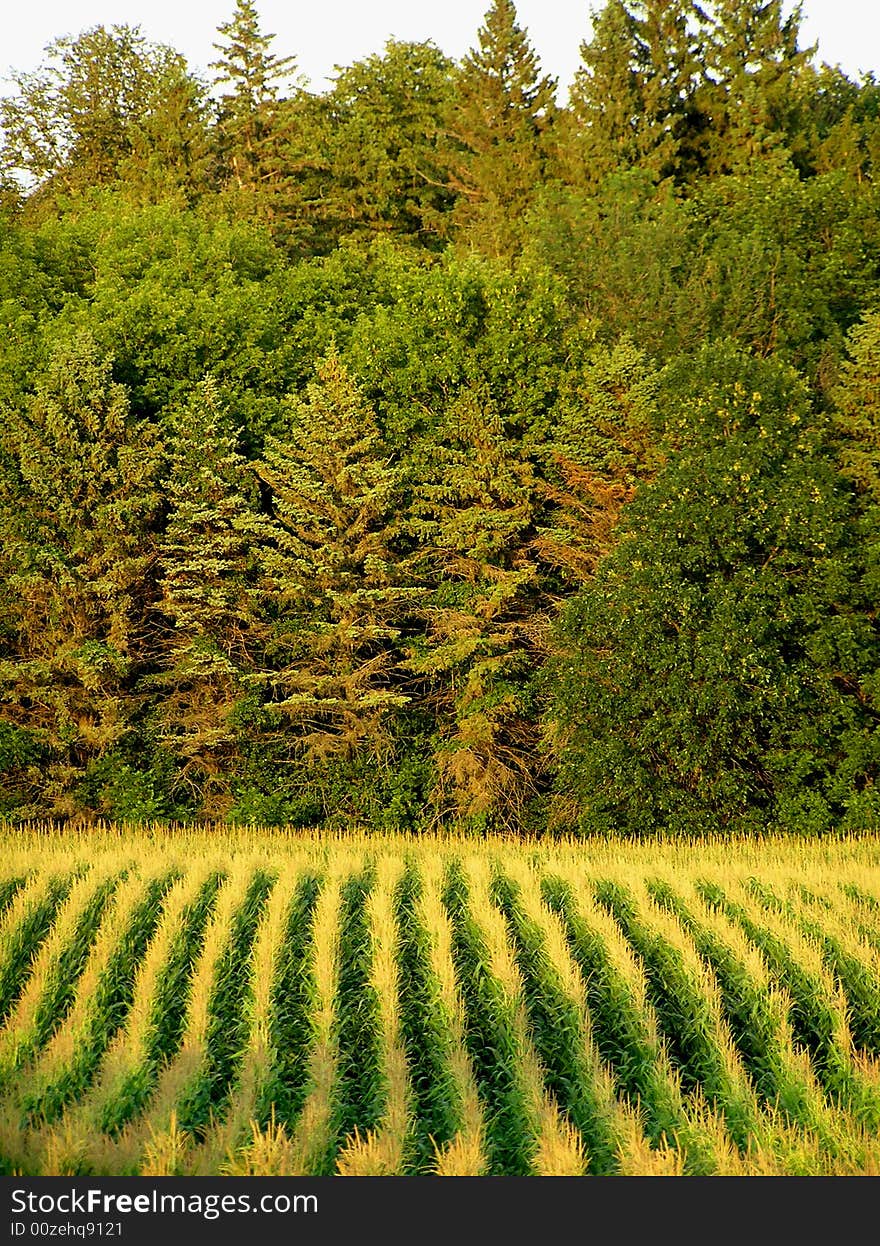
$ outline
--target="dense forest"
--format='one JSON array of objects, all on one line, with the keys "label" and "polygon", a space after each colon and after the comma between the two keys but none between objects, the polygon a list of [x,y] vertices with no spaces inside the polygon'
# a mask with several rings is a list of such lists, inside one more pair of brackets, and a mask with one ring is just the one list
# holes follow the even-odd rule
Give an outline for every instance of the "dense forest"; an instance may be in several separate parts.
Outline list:
[{"label": "dense forest", "polygon": [[248,0],[216,32],[213,80],[201,81],[177,52],[124,25],[57,39],[36,72],[17,74],[0,116],[0,815],[193,820],[481,832],[822,831],[878,825],[880,757],[880,86],[824,64],[778,0],[610,0],[596,10],[567,102],[543,70],[511,0],[494,0],[467,56],[455,63],[431,43],[389,42],[383,52],[340,70],[328,91],[308,91]]}]

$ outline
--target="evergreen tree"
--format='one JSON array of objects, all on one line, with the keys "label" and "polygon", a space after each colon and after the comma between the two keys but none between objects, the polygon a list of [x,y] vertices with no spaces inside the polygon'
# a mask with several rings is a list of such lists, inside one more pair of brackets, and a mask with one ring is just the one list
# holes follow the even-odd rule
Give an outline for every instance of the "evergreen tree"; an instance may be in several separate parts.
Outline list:
[{"label": "evergreen tree", "polygon": [[389,711],[407,702],[399,687],[396,650],[401,621],[408,614],[411,591],[399,586],[393,544],[399,476],[382,441],[375,415],[334,352],[320,364],[304,398],[295,402],[289,435],[269,439],[258,471],[271,493],[272,521],[262,553],[269,631],[266,656],[272,670],[264,679],[274,721],[282,723],[281,736],[294,754],[316,760],[336,757],[347,761],[362,753],[380,755],[386,740],[385,719]]},{"label": "evergreen tree", "polygon": [[540,594],[537,563],[530,549],[538,485],[528,457],[506,432],[501,415],[483,388],[468,388],[453,401],[443,422],[419,453],[420,466],[407,529],[418,546],[417,563],[429,592],[423,605],[425,638],[411,647],[410,669],[427,680],[437,724],[435,808],[440,817],[451,815],[485,825],[515,827],[535,789],[536,743],[530,712],[530,681],[541,651],[541,621],[535,606]]},{"label": "evergreen tree", "polygon": [[802,50],[797,47],[802,10],[798,4],[786,17],[781,0],[715,0],[712,9],[712,20],[705,56],[707,74],[702,103],[709,123],[705,131],[704,170],[711,176],[743,169],[774,157],[785,159],[795,138],[790,127],[797,114],[798,81],[814,49]]},{"label": "evergreen tree", "polygon": [[154,542],[150,531],[157,509],[158,440],[152,427],[131,421],[125,389],[112,380],[110,366],[87,337],[58,348],[27,409],[6,411],[2,437],[8,467],[0,483],[0,543],[8,560],[13,609],[6,623],[6,650],[0,665],[0,715],[4,721],[31,733],[51,755],[44,800],[60,812],[72,812],[71,790],[90,762],[114,749],[129,737],[139,701],[133,688],[153,657],[147,620],[154,591]]},{"label": "evergreen tree", "polygon": [[253,671],[259,651],[255,559],[261,529],[255,474],[237,448],[237,441],[221,410],[214,382],[209,379],[200,384],[184,408],[174,411],[167,438],[169,470],[164,490],[170,514],[160,546],[160,597],[157,609],[174,627],[163,643],[162,672],[149,681],[162,692],[158,713],[162,742],[183,764],[181,777],[200,793],[203,813],[223,813],[237,768],[239,732],[233,717],[246,692],[242,679]]},{"label": "evergreen tree", "polygon": [[131,154],[120,165],[121,190],[138,202],[156,203],[175,198],[186,204],[195,204],[201,196],[215,189],[216,185],[209,108],[204,86],[190,75],[182,62],[171,62],[157,78],[153,89],[151,106],[132,122],[130,133]]},{"label": "evergreen tree", "polygon": [[539,60],[517,20],[514,0],[494,0],[478,35],[479,47],[466,55],[456,80],[454,98],[447,120],[449,146],[446,156],[451,172],[450,187],[459,196],[451,218],[461,240],[493,256],[510,257],[522,244],[523,216],[543,175],[548,156],[549,133],[556,115],[555,80],[540,73]]},{"label": "evergreen tree", "polygon": [[232,87],[220,97],[218,125],[220,158],[228,184],[249,196],[257,214],[271,216],[279,210],[280,202],[289,191],[284,149],[290,142],[289,124],[290,110],[286,102],[278,97],[281,84],[290,78],[295,66],[295,57],[278,57],[271,50],[274,35],[262,34],[254,0],[237,0],[233,17],[217,29],[223,41],[214,45],[221,57],[210,66],[219,71],[215,81],[218,85]]},{"label": "evergreen tree", "polygon": [[699,36],[702,12],[694,0],[609,0],[593,18],[593,34],[581,47],[582,65],[574,79],[570,107],[577,127],[573,138],[575,161],[586,186],[599,186],[610,174],[632,168],[645,169],[655,181],[684,175],[689,158],[690,130],[698,124],[695,101],[699,78]]},{"label": "evergreen tree", "polygon": [[541,510],[532,547],[541,562],[546,588],[556,600],[564,599],[579,588],[594,574],[598,561],[614,547],[620,515],[640,484],[651,479],[663,464],[662,425],[658,400],[658,373],[644,354],[625,338],[612,348],[593,349],[582,365],[565,378],[556,408],[552,437],[542,450],[549,459],[539,483]]},{"label": "evergreen tree", "polygon": [[[873,619],[876,626],[880,626],[880,313],[876,312],[866,317],[850,336],[850,358],[844,363],[840,383],[836,392],[835,429],[843,474],[854,485],[856,492],[856,510],[855,531],[863,552],[865,568],[863,584],[866,611]],[[865,682],[865,695],[880,714],[880,662],[871,679]]]},{"label": "evergreen tree", "polygon": [[880,507],[880,312],[868,315],[850,334],[850,357],[842,366],[840,383],[837,390],[835,423],[844,473],[853,481],[859,493]]},{"label": "evergreen tree", "polygon": [[341,71],[317,111],[315,144],[321,153],[321,173],[309,197],[317,200],[316,209],[335,238],[359,229],[413,237],[434,246],[454,199],[439,149],[443,115],[452,98],[452,63],[432,43],[418,44],[389,41],[382,56],[371,56]]}]

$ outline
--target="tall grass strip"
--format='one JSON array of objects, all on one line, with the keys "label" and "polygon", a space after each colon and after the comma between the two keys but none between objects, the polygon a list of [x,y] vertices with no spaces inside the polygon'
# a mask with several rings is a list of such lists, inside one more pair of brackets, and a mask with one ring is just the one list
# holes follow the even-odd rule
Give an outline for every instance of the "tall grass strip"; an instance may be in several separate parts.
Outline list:
[{"label": "tall grass strip", "polygon": [[498,1034],[507,1057],[506,1088],[510,1103],[522,1121],[516,1162],[526,1164],[526,1171],[541,1175],[576,1175],[585,1171],[588,1159],[581,1136],[570,1120],[566,1120],[555,1098],[547,1088],[545,1072],[530,1037],[523,981],[517,965],[506,922],[492,900],[492,868],[487,858],[483,856],[469,859],[467,866],[467,883],[469,895],[469,919],[485,956],[484,973],[494,995]]},{"label": "tall grass strip", "polygon": [[491,953],[484,933],[473,912],[478,902],[468,870],[456,859],[449,865],[443,893],[443,900],[453,932],[452,950],[456,976],[465,1011],[465,1040],[476,1078],[486,1122],[485,1147],[491,1175],[530,1175],[537,1153],[538,1124],[529,1114],[529,1096],[524,1088],[513,1007],[496,975],[491,972]]},{"label": "tall grass strip", "polygon": [[162,924],[141,965],[127,1026],[105,1059],[101,1080],[93,1095],[97,1123],[101,1132],[115,1136],[130,1119],[141,1113],[155,1085],[160,1068],[175,1055],[183,1035],[192,974],[199,957],[206,925],[223,876],[213,867],[197,863],[177,885],[165,908]]},{"label": "tall grass strip", "polygon": [[57,912],[55,922],[32,965],[27,985],[8,1015],[0,1035],[0,1090],[6,1087],[23,1064],[38,1052],[64,1020],[74,999],[77,981],[84,968],[105,907],[124,875],[114,861],[90,872],[75,883]]},{"label": "tall grass strip", "polygon": [[273,999],[290,909],[297,884],[296,871],[289,868],[277,881],[266,903],[256,934],[249,970],[250,982],[244,1009],[247,1031],[247,1041],[240,1068],[230,1095],[228,1108],[222,1120],[215,1120],[208,1130],[201,1146],[194,1156],[193,1172],[203,1175],[224,1171],[244,1175],[238,1153],[254,1141],[254,1125],[259,1129],[258,1115],[262,1096],[271,1079],[275,1057],[271,1032]]},{"label": "tall grass strip", "polygon": [[173,879],[165,871],[147,880],[134,874],[119,887],[106,910],[87,963],[77,985],[76,995],[64,1024],[58,1028],[33,1067],[23,1077],[17,1093],[30,1124],[53,1121],[68,1103],[87,1089],[106,1047],[125,1019],[131,1001],[136,971],[157,923],[163,899]]},{"label": "tall grass strip", "polygon": [[306,956],[319,881],[311,870],[297,879],[290,865],[290,873],[279,882],[262,925],[254,956],[251,1036],[238,1085],[225,1121],[209,1135],[194,1164],[196,1172],[223,1172],[232,1176],[282,1175],[293,1170],[294,1150],[288,1122],[301,1107],[306,1087],[307,1004],[308,990]]},{"label": "tall grass strip", "polygon": [[709,904],[719,908],[737,922],[764,957],[769,969],[787,989],[792,999],[791,1019],[796,1039],[808,1049],[818,1079],[833,1102],[842,1102],[868,1130],[880,1131],[880,1097],[871,1079],[866,1079],[851,1057],[854,1046],[846,1017],[846,1000],[825,968],[819,948],[805,938],[780,915],[763,909],[744,884],[731,898],[716,884],[700,883],[700,891]]},{"label": "tall grass strip", "polygon": [[867,907],[854,897],[850,888],[841,888],[841,894],[835,897],[835,910],[854,932],[860,940],[876,951],[880,951],[880,904],[875,910]]},{"label": "tall grass strip", "polygon": [[847,882],[839,879],[839,885],[846,895],[864,912],[875,919],[880,913],[880,879],[871,891],[864,885],[853,881]]},{"label": "tall grass strip", "polygon": [[334,1129],[338,1139],[343,1143],[357,1134],[360,1138],[377,1129],[387,1103],[387,1088],[382,1065],[380,1004],[373,981],[373,944],[370,933],[368,899],[375,884],[375,867],[370,863],[348,878],[343,885],[340,939],[340,969],[336,1020],[339,1080]]},{"label": "tall grass strip", "polygon": [[762,957],[738,927],[717,910],[710,909],[696,892],[683,898],[668,880],[650,882],[649,889],[658,904],[673,913],[692,939],[697,950],[714,973],[720,991],[725,1017],[757,1092],[771,1112],[779,1110],[787,1122],[813,1136],[820,1151],[833,1157],[853,1155],[852,1121],[828,1109],[807,1054],[795,1046],[790,1018],[791,1002],[789,997],[773,980]]},{"label": "tall grass strip", "polygon": [[177,943],[208,884],[205,868],[196,867],[175,882],[168,893],[156,929],[136,970],[126,1020],[108,1046],[92,1084],[82,1096],[66,1107],[57,1125],[42,1130],[35,1153],[44,1174],[100,1172],[101,1159],[104,1152],[105,1135],[116,1136],[124,1123],[142,1107],[156,1076],[158,1064],[153,1021],[158,980],[166,975]]},{"label": "tall grass strip", "polygon": [[334,1171],[336,1134],[333,1127],[338,1091],[338,1029],[336,1011],[340,966],[340,926],[342,915],[342,883],[345,871],[350,867],[347,858],[341,855],[328,870],[315,906],[309,976],[310,1002],[308,1013],[311,1029],[306,1090],[302,1108],[294,1127],[291,1173],[323,1176]]},{"label": "tall grass strip", "polygon": [[321,881],[313,863],[304,866],[288,911],[280,949],[269,1012],[269,1041],[273,1055],[270,1077],[263,1085],[257,1102],[256,1119],[260,1127],[269,1127],[273,1115],[278,1126],[289,1133],[302,1108],[306,1093],[308,1073],[307,1058],[311,1030],[309,1014],[313,991],[313,928]]},{"label": "tall grass strip", "polygon": [[15,896],[29,880],[28,875],[18,874],[0,881],[0,921],[2,919]]},{"label": "tall grass strip", "polygon": [[596,898],[606,906],[644,962],[650,994],[686,1088],[699,1088],[709,1103],[716,1106],[723,1115],[732,1138],[743,1155],[760,1132],[760,1114],[747,1077],[723,1017],[723,1011],[717,985],[679,924],[647,897],[634,892],[635,880],[627,887],[611,880],[596,882]]},{"label": "tall grass strip", "polygon": [[225,1113],[229,1093],[237,1075],[248,1042],[248,1023],[253,983],[249,967],[260,917],[274,880],[260,867],[254,871],[242,903],[232,918],[229,938],[216,964],[207,1024],[204,1035],[204,1063],[201,1077],[191,1082],[176,1108],[180,1127],[201,1139],[215,1117]]},{"label": "tall grass strip", "polygon": [[107,1170],[122,1173],[147,1172],[151,1175],[180,1175],[191,1149],[192,1137],[180,1124],[178,1106],[200,1091],[207,1077],[207,1041],[212,1020],[211,1005],[214,992],[226,962],[226,955],[234,930],[236,916],[245,904],[253,881],[251,868],[246,859],[236,863],[219,889],[189,982],[184,1028],[180,1043],[173,1057],[164,1064],[144,1112],[127,1124],[108,1147],[104,1160]]},{"label": "tall grass strip", "polygon": [[826,967],[846,997],[849,1027],[856,1047],[871,1057],[880,1057],[880,950],[864,938],[855,924],[830,905],[822,906],[819,914],[801,890],[791,899],[779,901],[773,890],[753,879],[749,888],[763,906],[772,910],[778,900],[778,909],[799,932],[820,949]]}]

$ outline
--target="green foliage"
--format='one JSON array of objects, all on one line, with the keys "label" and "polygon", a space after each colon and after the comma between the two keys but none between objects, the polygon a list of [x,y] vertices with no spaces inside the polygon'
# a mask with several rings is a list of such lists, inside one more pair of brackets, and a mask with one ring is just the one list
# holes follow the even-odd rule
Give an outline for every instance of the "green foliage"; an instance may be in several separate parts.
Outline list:
[{"label": "green foliage", "polygon": [[271,673],[259,680],[268,692],[279,730],[290,734],[291,751],[305,757],[354,756],[362,749],[381,752],[384,719],[389,711],[406,703],[408,697],[394,689],[395,643],[414,591],[401,585],[390,540],[399,485],[399,472],[388,464],[377,422],[335,352],[322,362],[304,400],[294,403],[288,437],[268,439],[258,471],[272,496],[271,517],[261,555],[267,603]]},{"label": "green foliage", "polygon": [[22,173],[38,188],[33,205],[98,186],[124,182],[147,198],[193,188],[204,178],[207,147],[207,123],[204,89],[188,74],[184,59],[170,48],[147,43],[138,28],[97,26],[74,38],[66,36],[49,44],[47,62],[34,73],[14,76],[18,94],[0,101],[0,123],[5,137],[0,157],[4,168]]},{"label": "green foliage", "polygon": [[63,806],[73,765],[109,750],[127,735],[136,702],[131,687],[146,658],[144,614],[151,597],[152,546],[150,525],[157,508],[158,443],[153,428],[131,421],[125,389],[111,380],[110,367],[89,339],[80,338],[58,350],[25,410],[9,410],[2,440],[11,465],[0,494],[0,527],[11,597],[7,604],[7,649],[0,666],[4,719],[39,733],[58,763],[48,789]]},{"label": "green foliage", "polygon": [[835,431],[840,443],[840,453],[843,471],[873,508],[880,506],[880,314],[874,313],[853,329],[850,338],[850,358],[842,365],[840,385],[836,393]]},{"label": "green foliage", "polygon": [[801,181],[793,170],[758,170],[743,176],[721,177],[708,182],[686,202],[667,192],[655,195],[646,174],[638,171],[611,179],[600,197],[550,191],[532,215],[534,235],[529,251],[564,278],[573,301],[595,320],[610,339],[624,333],[649,352],[665,357],[692,352],[708,339],[732,339],[761,356],[780,354],[827,391],[834,383],[846,333],[877,297],[880,259],[876,190],[868,182],[856,188],[841,170]]},{"label": "green foliage", "polygon": [[180,782],[201,791],[201,809],[208,814],[225,813],[238,754],[238,732],[234,713],[245,692],[243,678],[254,669],[259,648],[256,552],[262,529],[258,508],[256,476],[238,450],[219,409],[216,386],[208,379],[197,388],[184,410],[175,412],[167,434],[168,471],[165,485],[168,513],[159,551],[160,597],[156,607],[169,626],[162,645],[161,670],[148,681],[158,694],[159,738],[180,764]]},{"label": "green foliage", "polygon": [[398,42],[338,72],[328,90],[307,91],[249,0],[239,0],[217,35],[216,100],[173,49],[148,43],[137,28],[101,26],[54,41],[34,74],[15,74],[0,110],[0,806],[10,816],[196,817],[276,824],[543,831],[548,823],[635,829],[761,826],[774,817],[801,831],[876,818],[877,599],[880,592],[878,374],[880,87],[815,63],[799,43],[800,10],[768,0],[606,0],[595,14],[568,106],[561,106],[510,0],[493,0],[471,50],[456,64],[431,43]]},{"label": "green foliage", "polygon": [[823,830],[846,818],[855,826],[876,816],[872,791],[878,761],[870,687],[876,676],[876,631],[864,600],[861,566],[848,500],[823,450],[802,391],[786,372],[723,351],[704,355],[685,383],[672,372],[669,381],[678,413],[669,433],[682,446],[630,509],[619,544],[563,615],[551,722],[561,760],[562,790],[574,801],[580,826],[646,832],[662,826],[675,832],[748,829],[777,821],[792,829]]},{"label": "green foliage", "polygon": [[806,71],[810,52],[799,49],[800,4],[787,14],[781,0],[714,0],[712,26],[705,58],[707,77],[701,92],[701,105],[707,121],[703,136],[702,167],[709,175],[740,170],[752,166],[785,165],[794,136],[800,76]]},{"label": "green foliage", "polygon": [[431,43],[406,43],[390,40],[382,55],[373,55],[339,72],[329,93],[302,118],[300,143],[307,161],[303,181],[308,202],[307,211],[324,246],[352,232],[410,238],[436,249],[444,227],[444,218],[454,201],[442,153],[442,118],[453,97],[452,63]]},{"label": "green foliage", "polygon": [[706,4],[691,0],[608,0],[594,17],[592,38],[582,45],[582,65],[575,78],[571,102],[572,131],[568,156],[574,181],[594,189],[619,170],[641,170],[657,183],[669,178],[681,183],[759,167],[783,169],[789,161],[789,144],[797,144],[802,75],[807,74],[809,53],[798,49],[800,9],[784,16],[781,0],[714,0]]},{"label": "green foliage", "polygon": [[528,711],[528,683],[537,655],[535,608],[538,567],[527,551],[537,502],[533,466],[506,432],[502,418],[486,392],[467,388],[451,405],[443,421],[422,449],[418,483],[405,529],[418,548],[418,565],[429,592],[422,605],[427,631],[412,647],[409,668],[427,681],[429,697],[443,706],[440,742],[437,752],[438,790],[435,796],[440,812],[484,820],[493,815],[512,817],[520,809],[531,786],[534,742]]},{"label": "green foliage", "polygon": [[478,33],[479,48],[471,50],[464,59],[456,79],[446,124],[451,187],[458,196],[452,219],[463,242],[492,256],[507,257],[517,252],[522,240],[522,216],[544,171],[549,130],[555,117],[555,80],[540,74],[539,60],[517,20],[514,0],[494,0]]},{"label": "green foliage", "polygon": [[230,87],[220,98],[216,136],[218,155],[225,182],[240,194],[240,203],[245,212],[270,218],[278,211],[278,199],[289,193],[282,149],[287,138],[287,110],[279,99],[279,86],[293,71],[295,57],[277,57],[270,49],[274,36],[261,33],[257,10],[253,0],[236,0],[236,7],[231,20],[218,28],[223,42],[214,45],[220,56],[211,66],[219,71],[214,83]]},{"label": "green foliage", "polygon": [[136,212],[120,208],[111,196],[96,199],[92,211],[79,217],[74,230],[77,245],[86,236],[91,270],[89,286],[80,297],[68,299],[49,332],[66,335],[86,331],[114,358],[114,375],[128,387],[134,412],[153,420],[165,406],[183,405],[191,389],[209,372],[215,377],[222,400],[242,400],[240,419],[260,430],[272,419],[266,393],[278,393],[281,385],[268,379],[277,366],[280,328],[276,311],[277,295],[265,291],[282,259],[264,230],[248,223],[209,218],[202,212],[187,212],[167,203]]},{"label": "green foliage", "polygon": [[150,757],[132,758],[129,750],[119,748],[92,761],[86,766],[73,794],[79,805],[99,815],[134,824],[185,817],[189,811],[174,801],[168,790],[175,778],[173,771],[159,759],[150,767]]},{"label": "green foliage", "polygon": [[582,64],[576,76],[571,95],[573,172],[577,181],[592,187],[600,186],[608,176],[622,170],[641,169],[655,182],[683,173],[691,114],[695,111],[694,88],[699,66],[699,49],[695,44],[695,26],[705,15],[693,0],[609,0],[594,16],[592,38],[581,46]]}]

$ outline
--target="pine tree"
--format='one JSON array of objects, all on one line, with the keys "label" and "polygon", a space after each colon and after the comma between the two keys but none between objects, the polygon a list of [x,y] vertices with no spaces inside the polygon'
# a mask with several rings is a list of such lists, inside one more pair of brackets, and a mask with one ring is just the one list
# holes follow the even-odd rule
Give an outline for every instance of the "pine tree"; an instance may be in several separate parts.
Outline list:
[{"label": "pine tree", "polygon": [[484,390],[470,388],[453,401],[440,427],[422,449],[420,471],[406,528],[419,547],[416,562],[428,591],[423,607],[424,638],[411,646],[409,667],[426,681],[438,725],[436,806],[438,815],[465,818],[478,824],[515,827],[534,788],[536,741],[529,712],[530,684],[541,650],[540,594],[537,563],[530,550],[538,484],[527,455],[506,433],[501,415]]},{"label": "pine tree", "polygon": [[[880,625],[880,313],[869,314],[851,333],[849,341],[850,358],[842,365],[840,382],[836,390],[833,423],[842,473],[855,489],[856,531],[864,563],[862,582],[865,609],[874,621],[875,631]],[[864,699],[880,714],[880,662],[877,662],[872,677],[862,681]]]},{"label": "pine tree", "polygon": [[262,33],[254,0],[236,0],[236,8],[231,20],[217,28],[224,41],[214,45],[221,57],[210,66],[219,71],[214,83],[232,87],[220,98],[218,126],[220,158],[230,185],[249,196],[257,214],[272,216],[279,208],[279,199],[284,197],[287,179],[283,150],[290,140],[288,120],[290,109],[287,101],[279,99],[280,85],[290,78],[295,66],[295,57],[278,57],[270,49],[275,36]]},{"label": "pine tree", "polygon": [[238,450],[237,440],[221,410],[215,384],[208,378],[198,387],[184,408],[173,413],[168,438],[168,476],[164,487],[170,514],[160,548],[160,597],[157,610],[174,626],[163,644],[162,672],[149,682],[162,692],[158,715],[164,744],[183,765],[182,776],[202,794],[202,812],[221,814],[236,772],[238,732],[233,715],[246,694],[243,678],[253,670],[259,650],[255,560],[261,527],[255,473]]},{"label": "pine tree", "polygon": [[110,365],[87,336],[58,348],[26,411],[7,410],[2,437],[8,466],[0,482],[0,542],[9,561],[9,584],[15,600],[13,616],[7,620],[5,653],[0,664],[0,712],[4,721],[28,730],[51,755],[45,798],[58,812],[72,811],[71,789],[90,761],[107,753],[128,737],[137,705],[133,686],[152,658],[147,618],[154,593],[154,543],[151,528],[157,509],[158,445],[153,427],[131,420],[125,389],[112,380]]},{"label": "pine tree", "polygon": [[415,44],[389,41],[382,55],[373,55],[341,71],[322,102],[318,142],[323,155],[317,209],[338,236],[356,230],[380,231],[413,237],[434,245],[453,201],[440,160],[441,119],[451,100],[453,64],[431,43]]},{"label": "pine tree", "polygon": [[479,47],[466,54],[457,78],[454,99],[447,122],[449,144],[447,158],[451,172],[451,187],[459,197],[451,218],[462,240],[493,256],[507,257],[516,252],[522,241],[523,216],[543,175],[548,155],[549,134],[556,115],[555,80],[540,73],[539,60],[517,20],[514,0],[495,0],[478,34]]},{"label": "pine tree", "polygon": [[592,15],[593,28],[591,40],[581,43],[582,64],[576,73],[570,94],[570,113],[573,120],[572,153],[576,167],[575,180],[589,185],[598,185],[611,173],[637,165],[643,154],[644,143],[639,132],[644,114],[637,64],[632,63],[637,45],[635,20],[627,7],[618,0],[610,0],[602,10]]},{"label": "pine tree", "polygon": [[266,655],[272,669],[264,681],[273,714],[295,754],[315,760],[335,757],[349,760],[360,754],[381,754],[385,740],[384,720],[389,711],[407,702],[399,687],[396,650],[401,619],[408,613],[411,590],[398,586],[393,543],[399,476],[382,441],[375,416],[337,355],[332,352],[319,366],[304,399],[295,401],[289,435],[268,440],[259,471],[272,496],[272,521],[262,553],[269,628]]},{"label": "pine tree", "polygon": [[880,313],[873,313],[852,331],[850,337],[850,358],[844,362],[836,395],[835,426],[844,473],[873,505],[880,506]]}]

